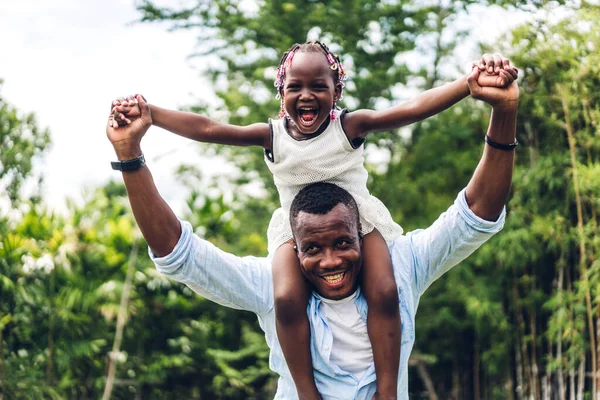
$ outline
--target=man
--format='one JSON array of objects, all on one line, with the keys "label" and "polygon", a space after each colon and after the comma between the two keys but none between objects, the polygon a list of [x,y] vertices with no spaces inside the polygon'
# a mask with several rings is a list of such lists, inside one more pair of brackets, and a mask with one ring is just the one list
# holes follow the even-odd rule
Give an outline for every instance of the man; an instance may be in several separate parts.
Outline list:
[{"label": "man", "polygon": [[[290,215],[297,253],[304,274],[316,291],[309,301],[308,314],[311,325],[311,349],[315,379],[322,399],[372,399],[375,395],[375,377],[372,353],[366,329],[366,303],[358,287],[361,259],[358,212],[352,197],[334,185],[316,184],[304,189],[294,201]],[[143,98],[137,97],[143,114],[128,126],[115,129],[112,115],[108,118],[107,134],[121,163],[114,163],[114,168],[121,169],[134,215],[150,249],[150,255],[162,273],[187,285],[201,295],[224,306],[252,311],[257,315],[271,351],[270,366],[280,376],[276,399],[297,399],[296,390],[276,337],[271,266],[270,261],[263,258],[234,256],[193,235],[191,225],[179,221],[157,191],[148,168],[144,165],[140,141],[152,122],[149,108]],[[471,95],[490,104],[493,109],[482,158],[471,180],[452,206],[428,229],[412,232],[389,244],[399,296],[399,307],[402,318],[402,342],[398,390],[398,398],[408,399],[408,360],[414,341],[414,320],[420,296],[434,280],[466,257],[502,228],[504,220],[504,205],[509,192],[513,169],[518,89],[515,81],[505,89],[483,88],[477,84],[479,69],[475,67],[467,80]]]}]

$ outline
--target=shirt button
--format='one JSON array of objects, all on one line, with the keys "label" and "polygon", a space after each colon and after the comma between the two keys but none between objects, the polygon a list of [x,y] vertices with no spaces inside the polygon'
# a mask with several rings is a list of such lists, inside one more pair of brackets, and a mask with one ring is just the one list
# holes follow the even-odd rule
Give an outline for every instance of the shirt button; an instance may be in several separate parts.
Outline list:
[{"label": "shirt button", "polygon": [[325,345],[324,348],[324,350],[329,350],[329,346]]}]

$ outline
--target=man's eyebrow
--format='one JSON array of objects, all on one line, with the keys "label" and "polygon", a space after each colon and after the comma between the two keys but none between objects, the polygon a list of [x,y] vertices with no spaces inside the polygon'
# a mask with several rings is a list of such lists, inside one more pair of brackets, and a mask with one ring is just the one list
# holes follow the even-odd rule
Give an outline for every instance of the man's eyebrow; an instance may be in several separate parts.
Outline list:
[{"label": "man's eyebrow", "polygon": [[355,241],[355,237],[352,235],[342,235],[335,239],[338,240]]},{"label": "man's eyebrow", "polygon": [[299,243],[299,248],[302,249],[308,247],[308,246],[317,245],[317,243],[313,240],[304,240]]}]

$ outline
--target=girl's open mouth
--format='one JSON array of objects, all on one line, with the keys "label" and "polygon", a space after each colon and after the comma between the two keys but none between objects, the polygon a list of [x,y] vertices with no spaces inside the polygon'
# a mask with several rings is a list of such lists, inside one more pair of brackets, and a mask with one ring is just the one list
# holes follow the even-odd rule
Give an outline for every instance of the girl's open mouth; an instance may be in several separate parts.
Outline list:
[{"label": "girl's open mouth", "polygon": [[299,120],[304,127],[309,127],[313,125],[316,121],[318,116],[318,109],[313,107],[299,107],[298,112]]}]

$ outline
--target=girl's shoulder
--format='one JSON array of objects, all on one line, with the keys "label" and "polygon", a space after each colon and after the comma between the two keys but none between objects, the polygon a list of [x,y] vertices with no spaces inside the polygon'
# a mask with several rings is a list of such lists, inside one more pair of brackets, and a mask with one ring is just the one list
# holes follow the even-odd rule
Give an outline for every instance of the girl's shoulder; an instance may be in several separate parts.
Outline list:
[{"label": "girl's shoulder", "polygon": [[372,117],[374,110],[364,109],[360,109],[353,111],[347,111],[342,116],[341,121],[344,131],[351,142],[363,140],[369,132],[368,129],[370,118]]}]

